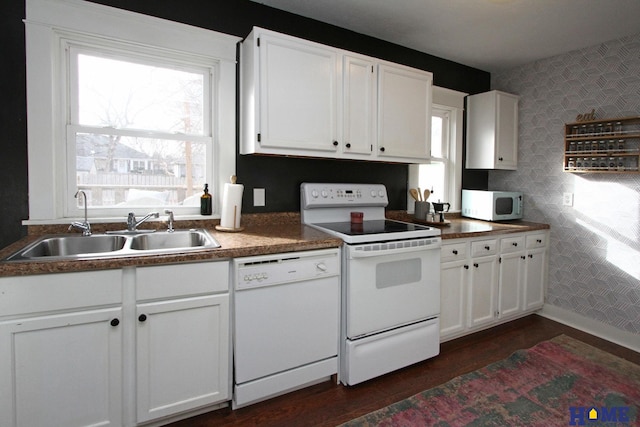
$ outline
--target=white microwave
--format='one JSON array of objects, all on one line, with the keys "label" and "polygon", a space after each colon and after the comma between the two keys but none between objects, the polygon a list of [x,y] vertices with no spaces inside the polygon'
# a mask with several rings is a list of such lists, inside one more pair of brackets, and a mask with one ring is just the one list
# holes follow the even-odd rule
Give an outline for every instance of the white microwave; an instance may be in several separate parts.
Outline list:
[{"label": "white microwave", "polygon": [[489,221],[496,221],[518,219],[523,218],[523,197],[522,192],[496,191],[480,190],[470,190],[462,189],[462,216]]}]

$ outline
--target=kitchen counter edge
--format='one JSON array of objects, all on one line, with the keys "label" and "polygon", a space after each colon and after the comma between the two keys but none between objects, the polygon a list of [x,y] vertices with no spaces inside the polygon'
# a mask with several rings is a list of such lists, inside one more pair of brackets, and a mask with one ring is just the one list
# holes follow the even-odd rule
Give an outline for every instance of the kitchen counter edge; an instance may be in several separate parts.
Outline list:
[{"label": "kitchen counter edge", "polygon": [[[0,277],[97,270],[102,270],[167,264],[225,260],[243,257],[319,249],[336,248],[342,244],[342,240],[301,224],[280,224],[274,225],[247,226],[242,232],[229,233],[208,229],[209,233],[221,244],[219,248],[177,253],[139,255],[88,259],[37,261],[0,261]],[[0,259],[4,259],[39,237],[38,235],[30,235],[1,250]]]},{"label": "kitchen counter edge", "polygon": [[[129,267],[222,260],[250,256],[263,255],[339,247],[342,243],[341,239],[289,219],[277,224],[260,221],[248,224],[242,232],[234,233],[226,233],[207,227],[212,236],[221,244],[221,248],[189,252],[75,260],[35,261],[0,261],[0,277],[114,269]],[[550,229],[550,225],[525,221],[516,221],[500,223],[453,217],[447,226],[440,226],[442,240],[469,238]],[[41,236],[30,235],[0,250],[0,259],[4,259]],[[388,211],[387,218],[414,223],[412,216],[402,211]]]}]

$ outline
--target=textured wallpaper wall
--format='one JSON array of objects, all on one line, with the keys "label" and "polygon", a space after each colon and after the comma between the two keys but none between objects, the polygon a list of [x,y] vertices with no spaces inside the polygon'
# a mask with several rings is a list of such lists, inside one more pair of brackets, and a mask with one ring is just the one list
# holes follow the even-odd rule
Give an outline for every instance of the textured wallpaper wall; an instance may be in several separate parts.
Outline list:
[{"label": "textured wallpaper wall", "polygon": [[[633,333],[640,334],[640,174],[575,174],[562,172],[564,123],[574,122],[577,115],[595,110],[597,119],[640,115],[640,34],[615,40],[592,47],[549,58],[493,75],[491,88],[520,95],[518,171],[490,171],[488,188],[500,190],[522,190],[525,195],[525,219],[551,224],[549,283],[546,302]],[[563,192],[574,193],[574,206],[568,207],[563,205]]]}]

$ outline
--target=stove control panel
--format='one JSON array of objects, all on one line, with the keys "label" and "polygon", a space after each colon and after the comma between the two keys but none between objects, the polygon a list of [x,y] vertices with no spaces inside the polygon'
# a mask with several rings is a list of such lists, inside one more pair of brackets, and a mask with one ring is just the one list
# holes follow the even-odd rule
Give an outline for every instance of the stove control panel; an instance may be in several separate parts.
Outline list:
[{"label": "stove control panel", "polygon": [[342,207],[365,206],[375,206],[384,207],[388,205],[388,199],[385,186],[381,184],[361,184],[315,183],[303,183],[301,186],[301,205],[302,209],[307,209],[317,207]]}]

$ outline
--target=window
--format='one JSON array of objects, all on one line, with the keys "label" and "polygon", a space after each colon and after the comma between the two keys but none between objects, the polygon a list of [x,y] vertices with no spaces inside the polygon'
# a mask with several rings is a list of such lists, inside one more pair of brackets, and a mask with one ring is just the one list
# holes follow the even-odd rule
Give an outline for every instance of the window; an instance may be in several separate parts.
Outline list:
[{"label": "window", "polygon": [[433,200],[448,200],[449,188],[449,182],[446,178],[450,169],[449,160],[449,111],[434,107],[432,108],[431,147],[431,159],[429,164],[420,165],[418,169],[418,187],[422,189],[429,189],[433,195]]},{"label": "window", "polygon": [[[447,202],[451,203],[451,210],[460,209],[462,154],[462,119],[464,98],[467,94],[434,86],[433,91],[434,103],[432,107],[431,146],[431,157],[429,163],[409,166],[409,188],[429,189],[432,193],[429,200]],[[408,210],[413,212],[413,199],[408,198]]]},{"label": "window", "polygon": [[149,211],[170,208],[180,215],[198,215],[199,198],[206,182],[214,194],[214,215],[219,209],[223,183],[235,172],[235,54],[237,38],[190,26],[82,1],[50,0],[26,0],[27,61],[30,217],[28,223],[63,221],[82,215],[83,205],[74,195],[78,189],[87,193],[89,214],[92,218],[110,220],[123,218],[136,207]]},{"label": "window", "polygon": [[181,207],[199,206],[199,198],[205,183],[211,182],[209,159],[212,153],[211,100],[215,95],[211,89],[211,81],[215,74],[215,63],[204,66],[174,62],[167,58],[126,51],[125,46],[115,52],[94,47],[72,44],[66,47],[70,82],[69,113],[67,129],[67,152],[72,154],[67,168],[69,188],[74,184],[88,196],[90,210],[104,212],[111,208],[146,206],[177,209]]}]

